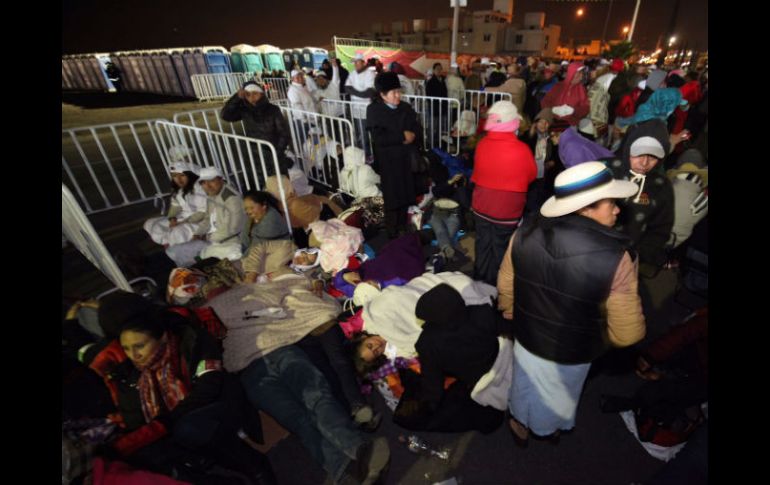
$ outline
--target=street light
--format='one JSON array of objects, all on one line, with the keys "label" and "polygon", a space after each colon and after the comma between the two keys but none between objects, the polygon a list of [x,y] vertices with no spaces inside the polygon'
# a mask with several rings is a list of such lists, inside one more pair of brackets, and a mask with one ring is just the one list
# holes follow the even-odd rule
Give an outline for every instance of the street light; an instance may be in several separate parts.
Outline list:
[{"label": "street light", "polygon": [[676,41],[676,36],[672,36],[669,40],[668,46],[671,47]]},{"label": "street light", "polygon": [[584,10],[583,8],[579,8],[576,12],[577,16],[580,17],[584,14]]},{"label": "street light", "polygon": [[624,26],[622,30],[623,35],[624,34],[628,34],[628,33],[630,29],[630,27],[628,26]]}]

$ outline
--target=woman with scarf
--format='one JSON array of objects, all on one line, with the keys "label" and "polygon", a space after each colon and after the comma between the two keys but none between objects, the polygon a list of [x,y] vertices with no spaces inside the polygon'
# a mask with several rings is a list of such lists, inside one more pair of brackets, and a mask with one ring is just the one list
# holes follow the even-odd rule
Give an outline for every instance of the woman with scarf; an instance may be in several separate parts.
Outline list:
[{"label": "woman with scarf", "polygon": [[201,483],[207,483],[203,464],[212,461],[226,468],[245,474],[252,484],[275,484],[275,478],[267,458],[252,448],[242,437],[248,438],[243,429],[248,410],[239,382],[223,370],[219,344],[202,326],[196,325],[172,311],[152,305],[141,297],[132,293],[118,292],[103,299],[99,308],[99,322],[108,340],[81,349],[82,360],[105,379],[119,413],[119,423],[125,432],[110,444],[108,451],[135,466]]},{"label": "woman with scarf", "polygon": [[375,86],[377,93],[367,108],[366,125],[372,136],[374,152],[374,168],[381,178],[385,210],[386,229],[389,237],[393,240],[399,233],[407,231],[407,211],[409,206],[414,204],[416,199],[415,185],[412,167],[420,157],[419,148],[422,144],[422,136],[423,132],[414,109],[407,103],[401,101],[401,85],[398,76],[392,72],[385,72],[375,77]]},{"label": "woman with scarf", "polygon": [[566,105],[573,109],[572,113],[565,116],[557,116],[557,120],[573,126],[577,125],[579,121],[587,116],[590,110],[588,95],[585,87],[583,83],[584,77],[584,65],[579,62],[573,62],[568,65],[566,76],[564,80],[556,84],[545,96],[541,102],[541,108],[554,108]]},{"label": "woman with scarf", "polygon": [[256,282],[259,275],[277,276],[277,272],[281,271],[290,272],[287,264],[296,248],[293,243],[284,218],[278,210],[278,201],[268,192],[250,190],[243,194],[243,204],[247,219],[241,234],[241,243],[244,256],[241,260],[243,267],[245,282],[250,283]]}]

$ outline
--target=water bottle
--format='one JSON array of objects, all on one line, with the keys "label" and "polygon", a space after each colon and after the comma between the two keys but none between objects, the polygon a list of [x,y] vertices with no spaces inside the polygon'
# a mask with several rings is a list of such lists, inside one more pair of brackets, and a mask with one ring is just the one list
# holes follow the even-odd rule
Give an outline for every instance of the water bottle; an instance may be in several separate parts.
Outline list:
[{"label": "water bottle", "polygon": [[408,449],[413,453],[434,456],[443,460],[449,460],[449,450],[447,449],[436,450],[431,445],[421,438],[415,435],[411,435],[407,437],[400,436],[399,441],[406,444]]}]

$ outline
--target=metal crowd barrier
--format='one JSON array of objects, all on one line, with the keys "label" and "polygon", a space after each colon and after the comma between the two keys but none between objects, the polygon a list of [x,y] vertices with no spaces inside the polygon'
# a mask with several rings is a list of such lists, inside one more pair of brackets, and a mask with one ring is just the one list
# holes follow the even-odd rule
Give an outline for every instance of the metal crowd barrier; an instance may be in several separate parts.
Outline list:
[{"label": "metal crowd barrier", "polygon": [[250,80],[255,80],[260,81],[259,77],[254,73],[217,73],[215,74],[195,74],[191,75],[191,79],[195,96],[201,101],[210,101],[227,99],[240,89],[243,83]]},{"label": "metal crowd barrier", "polygon": [[281,107],[281,111],[287,119],[291,130],[292,142],[292,150],[301,164],[304,172],[310,179],[320,183],[334,190],[339,190],[340,171],[343,165],[342,160],[342,151],[352,143],[354,134],[352,123],[345,118],[304,111],[287,107]]},{"label": "metal crowd barrier", "polygon": [[470,110],[474,112],[477,126],[480,118],[480,111],[482,106],[490,107],[493,104],[498,101],[505,100],[512,102],[512,96],[510,93],[502,92],[492,92],[473,90],[465,90],[464,106],[463,110]]},{"label": "metal crowd barrier", "polygon": [[[263,190],[267,177],[280,171],[275,147],[267,141],[199,128],[192,126],[160,120],[155,123],[160,136],[160,143],[166,153],[172,146],[186,146],[190,152],[189,161],[201,167],[217,167],[223,174],[226,181],[241,193],[252,189]],[[282,185],[278,183],[280,199],[283,207],[287,207],[285,194]],[[291,232],[291,226],[288,213],[284,214],[287,227]]]},{"label": "metal crowd barrier", "polygon": [[105,246],[70,190],[62,183],[62,232],[65,237],[118,288],[130,292],[134,292],[131,286]]},{"label": "metal crowd barrier", "polygon": [[[343,165],[335,143],[342,149],[350,144],[353,137],[353,126],[347,119],[293,109],[279,100],[277,104],[286,118],[291,131],[291,152],[299,162],[300,167],[309,179],[325,185],[334,190],[339,189],[339,172]],[[223,121],[220,116],[220,110],[211,108],[177,113],[174,117],[174,122],[220,133],[228,133],[246,138],[245,128],[242,121],[232,123]],[[330,155],[328,160],[326,154]]]},{"label": "metal crowd barrier", "polygon": [[278,78],[264,77],[263,82],[264,88],[270,102],[275,103],[276,100],[283,99],[288,99],[287,95],[290,84],[289,78]]},{"label": "metal crowd barrier", "polygon": [[352,139],[355,146],[364,150],[367,156],[371,156],[373,153],[371,137],[366,129],[366,107],[369,103],[352,101],[324,99],[321,104],[321,112],[325,115],[343,118],[351,124],[353,135]]},{"label": "metal crowd barrier", "polygon": [[87,214],[91,214],[147,201],[169,194],[168,173],[166,169],[166,151],[162,149],[155,126],[156,119],[109,124],[62,130],[62,179],[77,195]]}]

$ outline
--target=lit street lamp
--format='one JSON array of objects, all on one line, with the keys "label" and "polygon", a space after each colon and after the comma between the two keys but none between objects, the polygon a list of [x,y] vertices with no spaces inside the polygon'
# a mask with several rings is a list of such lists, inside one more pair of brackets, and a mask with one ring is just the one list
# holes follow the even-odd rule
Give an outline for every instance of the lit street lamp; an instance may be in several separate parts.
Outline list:
[{"label": "lit street lamp", "polygon": [[630,27],[628,26],[624,26],[622,30],[623,35],[624,34],[628,34],[628,33],[630,29]]},{"label": "lit street lamp", "polygon": [[576,12],[576,14],[578,17],[582,17],[584,13],[584,9],[583,8],[579,8]]},{"label": "lit street lamp", "polygon": [[672,36],[669,40],[668,46],[671,47],[676,41],[676,36]]}]

